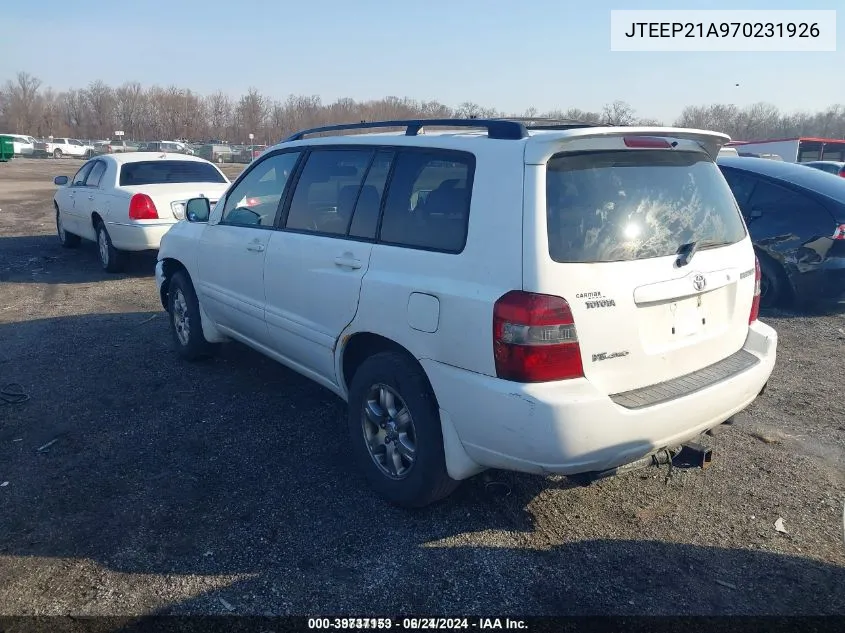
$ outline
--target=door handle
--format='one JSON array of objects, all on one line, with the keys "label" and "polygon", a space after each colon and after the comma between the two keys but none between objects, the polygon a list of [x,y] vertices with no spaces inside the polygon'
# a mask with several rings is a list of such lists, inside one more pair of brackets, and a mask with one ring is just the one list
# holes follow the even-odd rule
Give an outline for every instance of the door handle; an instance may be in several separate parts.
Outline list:
[{"label": "door handle", "polygon": [[262,252],[265,250],[265,246],[263,244],[257,243],[251,243],[246,246],[247,250],[255,252]]},{"label": "door handle", "polygon": [[88,199],[93,201],[94,200],[94,196],[89,194]]},{"label": "door handle", "polygon": [[362,265],[361,261],[350,256],[339,256],[334,259],[335,264],[340,267],[346,267],[354,269],[360,269]]}]

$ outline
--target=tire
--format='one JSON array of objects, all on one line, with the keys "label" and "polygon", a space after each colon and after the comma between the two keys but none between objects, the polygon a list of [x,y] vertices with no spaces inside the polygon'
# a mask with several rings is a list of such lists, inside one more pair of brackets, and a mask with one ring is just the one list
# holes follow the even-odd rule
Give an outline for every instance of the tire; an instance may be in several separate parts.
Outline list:
[{"label": "tire", "polygon": [[761,285],[760,308],[767,309],[786,307],[790,300],[790,292],[789,285],[785,270],[777,263],[768,256],[758,254],[761,271]]},{"label": "tire", "polygon": [[78,235],[65,231],[61,219],[59,210],[56,208],[56,222],[57,234],[61,245],[65,248],[75,248],[80,245],[81,239]]},{"label": "tire", "polygon": [[61,159],[63,154],[61,150],[56,148],[53,152],[53,158],[57,159]]},{"label": "tire", "polygon": [[197,296],[187,273],[178,270],[173,276],[168,285],[168,310],[171,332],[174,345],[179,356],[188,361],[194,361],[208,356],[213,353],[215,346],[206,340],[202,331],[201,318]]},{"label": "tire", "polygon": [[[423,371],[415,361],[403,353],[390,351],[376,354],[366,359],[356,371],[350,385],[348,412],[348,424],[354,458],[373,489],[389,502],[407,508],[423,507],[446,497],[458,487],[459,482],[452,479],[447,474],[439,410],[435,396]],[[413,461],[399,455],[398,465],[387,456],[395,452],[397,444],[412,449]],[[395,412],[386,416],[382,392],[392,396],[392,407],[389,401],[386,410]],[[368,436],[373,440],[376,450],[372,450]],[[385,432],[391,441],[385,444]],[[406,410],[410,417],[400,415]],[[364,413],[369,408],[371,415]]]},{"label": "tire", "polygon": [[99,257],[101,266],[106,272],[115,273],[121,272],[125,268],[126,253],[117,249],[113,246],[112,241],[104,224],[101,220],[97,225],[96,230],[97,241]]}]

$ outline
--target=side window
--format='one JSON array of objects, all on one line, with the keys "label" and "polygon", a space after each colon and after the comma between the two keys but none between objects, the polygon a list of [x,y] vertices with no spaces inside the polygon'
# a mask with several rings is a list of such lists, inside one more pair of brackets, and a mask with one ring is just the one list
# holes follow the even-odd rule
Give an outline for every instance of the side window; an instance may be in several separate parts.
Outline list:
[{"label": "side window", "polygon": [[368,171],[362,190],[359,195],[349,232],[349,236],[369,239],[374,239],[376,235],[381,201],[390,168],[394,155],[394,151],[378,151]]},{"label": "side window", "polygon": [[725,178],[744,215],[747,215],[748,203],[757,182],[756,178],[728,168],[723,168],[722,171]]},{"label": "side window", "polygon": [[468,153],[446,152],[427,152],[405,151],[398,154],[387,194],[379,239],[383,243],[457,253],[462,251],[466,241],[474,166],[474,157]]},{"label": "side window", "polygon": [[830,224],[830,216],[824,207],[808,196],[770,183],[761,181],[755,189],[751,199],[751,208],[761,210],[765,216],[772,216],[772,220],[793,226],[799,221],[803,227],[824,226]]},{"label": "side window", "polygon": [[801,196],[785,188],[763,181],[761,181],[755,189],[750,200],[750,207],[761,210],[765,213],[771,213],[784,214],[789,212],[791,208],[799,207],[802,201]]},{"label": "side window", "polygon": [[77,172],[72,181],[72,186],[84,186],[86,181],[87,176],[94,166],[94,162],[88,162]]},{"label": "side window", "polygon": [[249,226],[273,227],[279,204],[285,191],[286,185],[299,157],[299,151],[274,155],[255,165],[237,186],[228,194],[222,214],[221,222],[225,224]]},{"label": "side window", "polygon": [[334,235],[346,235],[358,197],[364,175],[373,155],[373,151],[365,149],[342,150],[316,150],[311,152],[299,178],[292,199],[285,228]]},{"label": "side window", "polygon": [[106,164],[102,161],[96,161],[85,182],[86,186],[91,187],[98,187],[103,176],[106,170]]}]

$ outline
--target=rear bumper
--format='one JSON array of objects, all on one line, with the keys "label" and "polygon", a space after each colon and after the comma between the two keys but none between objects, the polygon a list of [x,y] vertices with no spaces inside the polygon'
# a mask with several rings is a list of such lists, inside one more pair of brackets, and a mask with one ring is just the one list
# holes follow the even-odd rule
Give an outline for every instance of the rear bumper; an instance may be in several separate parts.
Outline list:
[{"label": "rear bumper", "polygon": [[776,358],[777,334],[770,326],[757,322],[750,326],[743,350],[758,359],[753,365],[725,379],[687,395],[641,408],[628,408],[599,392],[585,379],[538,384],[520,384],[470,372],[428,360],[421,361],[432,384],[441,409],[450,420],[468,457],[481,466],[541,474],[549,473],[572,474],[603,470],[631,462],[662,448],[681,444],[720,424],[753,402],[770,377]]},{"label": "rear bumper", "polygon": [[132,251],[158,250],[162,238],[177,221],[162,221],[146,224],[136,224],[105,222],[113,245],[117,250]]},{"label": "rear bumper", "polygon": [[833,256],[829,255],[823,262],[808,270],[794,272],[792,280],[794,290],[799,301],[811,304],[829,305],[834,304],[845,304],[845,256]]},{"label": "rear bumper", "polygon": [[828,303],[841,304],[845,304],[845,257],[830,258],[826,261],[822,271],[821,292],[822,300]]}]

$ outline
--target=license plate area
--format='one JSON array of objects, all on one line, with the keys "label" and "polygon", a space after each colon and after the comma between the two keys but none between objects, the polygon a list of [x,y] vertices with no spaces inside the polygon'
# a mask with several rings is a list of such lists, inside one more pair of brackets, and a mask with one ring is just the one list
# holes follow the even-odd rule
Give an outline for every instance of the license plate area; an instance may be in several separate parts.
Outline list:
[{"label": "license plate area", "polygon": [[671,323],[671,334],[673,338],[686,338],[698,334],[702,329],[706,322],[703,314],[701,297],[699,296],[671,303],[669,309],[672,316]]}]

